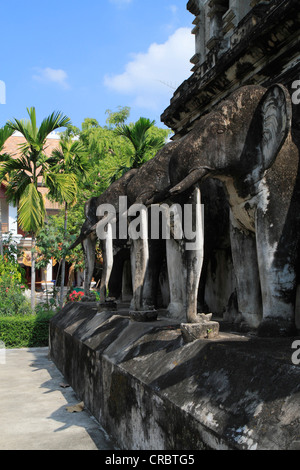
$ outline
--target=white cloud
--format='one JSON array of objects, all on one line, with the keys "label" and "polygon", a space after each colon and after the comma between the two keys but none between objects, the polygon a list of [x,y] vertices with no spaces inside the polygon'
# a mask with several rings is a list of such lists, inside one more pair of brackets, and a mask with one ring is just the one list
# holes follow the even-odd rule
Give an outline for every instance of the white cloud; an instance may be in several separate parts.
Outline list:
[{"label": "white cloud", "polygon": [[109,0],[110,2],[111,3],[117,5],[119,7],[123,7],[129,5],[134,0]]},{"label": "white cloud", "polygon": [[55,83],[66,89],[67,88],[69,88],[68,81],[67,83],[68,76],[66,72],[64,70],[60,69],[55,69],[48,67],[47,67],[43,69],[37,69],[37,74],[33,75],[33,79],[41,82],[48,83]]},{"label": "white cloud", "polygon": [[190,60],[194,53],[194,39],[189,28],[179,28],[168,39],[165,43],[161,44],[155,43],[151,44],[147,52],[133,55],[133,59],[126,65],[125,70],[122,74],[109,76],[105,76],[104,83],[106,87],[120,94],[129,95],[133,97],[135,106],[142,107],[157,111],[162,110],[162,108],[172,96],[175,90],[184,80],[190,76],[190,71],[191,67]]}]

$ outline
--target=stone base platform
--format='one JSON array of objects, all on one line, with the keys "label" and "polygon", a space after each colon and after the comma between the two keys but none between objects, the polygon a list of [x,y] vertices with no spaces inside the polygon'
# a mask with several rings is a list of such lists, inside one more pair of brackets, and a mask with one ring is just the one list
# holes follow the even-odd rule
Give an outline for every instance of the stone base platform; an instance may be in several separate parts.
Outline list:
[{"label": "stone base platform", "polygon": [[97,302],[98,313],[99,312],[107,310],[112,311],[117,311],[117,303],[113,301],[108,301],[104,302]]},{"label": "stone base platform", "polygon": [[158,315],[158,311],[156,310],[152,310],[138,311],[130,310],[129,312],[129,316],[132,320],[140,322],[146,322],[153,321],[157,320]]},{"label": "stone base platform", "polygon": [[163,312],[159,312],[158,319],[152,322],[136,322],[129,318],[129,310],[122,308],[117,312],[97,311],[97,303],[70,303],[51,320],[49,333],[51,358],[73,388],[79,398],[106,430],[117,442],[121,450],[197,450],[201,449],[232,450],[264,449],[273,450],[300,449],[300,365],[292,364],[292,345],[295,338],[265,339],[222,331],[221,320],[219,335],[212,339],[200,339],[187,343],[183,339],[179,323],[163,317]]},{"label": "stone base platform", "polygon": [[182,323],[180,326],[181,332],[185,342],[191,342],[198,339],[208,339],[217,338],[219,335],[219,323],[212,321],[208,321],[200,323]]}]

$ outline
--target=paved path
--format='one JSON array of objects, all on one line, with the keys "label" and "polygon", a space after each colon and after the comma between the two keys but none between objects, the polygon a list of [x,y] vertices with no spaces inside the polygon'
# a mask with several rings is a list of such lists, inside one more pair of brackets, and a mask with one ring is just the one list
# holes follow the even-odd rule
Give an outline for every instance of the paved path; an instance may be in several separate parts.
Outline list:
[{"label": "paved path", "polygon": [[34,348],[30,349],[18,349],[6,350],[0,349],[0,450],[111,450],[115,449],[114,445],[101,427],[85,408],[80,412],[70,412],[65,408],[78,404],[79,401],[71,387],[61,387],[66,384],[63,377],[52,361],[48,359],[48,348]]}]

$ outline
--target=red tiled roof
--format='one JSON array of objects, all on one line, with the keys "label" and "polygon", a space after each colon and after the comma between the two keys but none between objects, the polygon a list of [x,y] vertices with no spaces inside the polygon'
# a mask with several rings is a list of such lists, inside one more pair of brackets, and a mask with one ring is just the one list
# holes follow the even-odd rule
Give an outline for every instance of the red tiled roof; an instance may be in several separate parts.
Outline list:
[{"label": "red tiled roof", "polygon": [[[8,138],[3,149],[1,153],[9,153],[12,157],[16,157],[21,154],[20,149],[20,145],[25,144],[25,138],[22,136],[17,134],[17,135],[13,134],[10,138]],[[53,150],[59,148],[59,141],[60,141],[59,137],[52,136],[46,140],[46,145],[44,151],[47,156],[50,156]],[[52,202],[45,198],[45,202],[46,210],[56,210],[56,211],[61,209],[61,205],[57,203]],[[46,195],[48,191],[47,188],[39,187],[39,192]],[[39,182],[41,183],[41,178],[39,178]]]}]

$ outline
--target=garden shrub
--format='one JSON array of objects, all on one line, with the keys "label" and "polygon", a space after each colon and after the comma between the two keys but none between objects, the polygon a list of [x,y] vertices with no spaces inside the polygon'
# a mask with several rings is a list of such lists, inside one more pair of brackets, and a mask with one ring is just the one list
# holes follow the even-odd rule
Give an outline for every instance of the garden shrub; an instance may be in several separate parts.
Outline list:
[{"label": "garden shrub", "polygon": [[38,347],[48,346],[49,334],[49,321],[55,312],[42,315],[14,316],[0,316],[0,340],[4,343],[6,348],[15,348]]},{"label": "garden shrub", "polygon": [[23,276],[17,261],[8,258],[5,256],[0,258],[0,316],[29,315],[31,314],[30,304],[24,293],[25,286]]},{"label": "garden shrub", "polygon": [[51,302],[36,307],[36,311],[32,313],[30,302],[25,296],[25,284],[22,270],[14,257],[0,256],[0,341],[3,342],[6,348],[39,347],[48,346],[49,324],[50,318],[56,313]]}]

